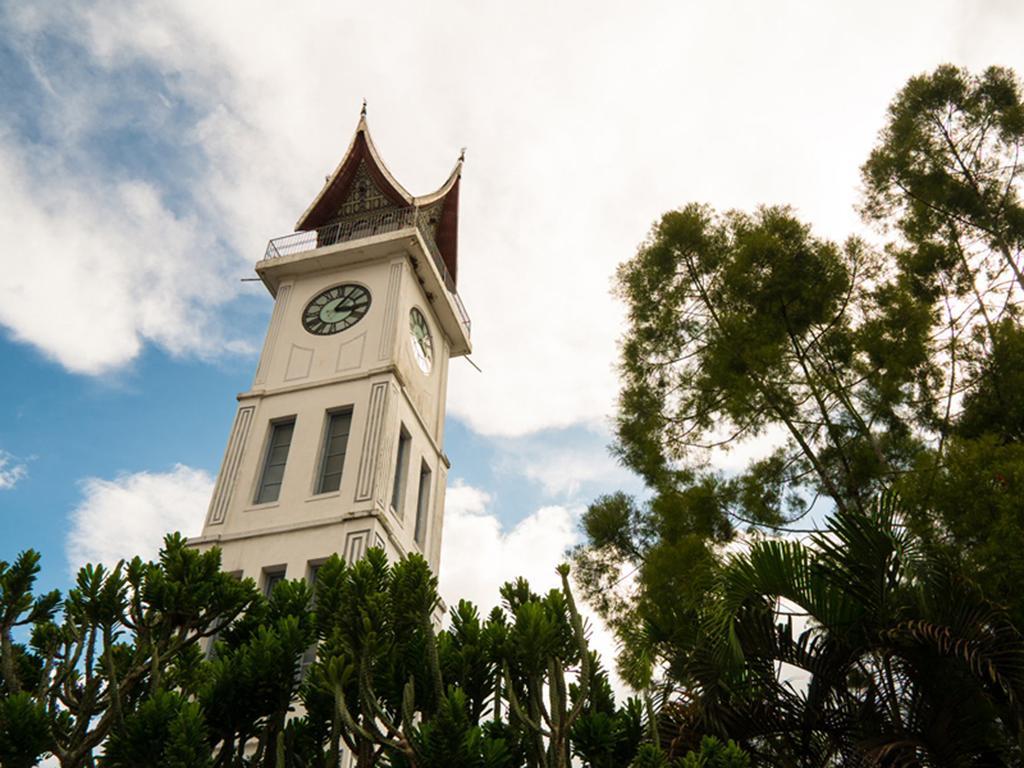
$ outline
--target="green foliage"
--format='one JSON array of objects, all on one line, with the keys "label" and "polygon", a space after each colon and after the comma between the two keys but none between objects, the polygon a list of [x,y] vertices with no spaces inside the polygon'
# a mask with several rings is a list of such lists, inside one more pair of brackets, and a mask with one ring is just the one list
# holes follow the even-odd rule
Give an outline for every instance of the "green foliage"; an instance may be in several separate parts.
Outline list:
[{"label": "green foliage", "polygon": [[303,630],[298,616],[281,616],[273,624],[257,626],[242,642],[217,644],[215,656],[208,665],[207,681],[199,691],[199,698],[219,737],[226,741],[237,739],[242,742],[263,732],[262,746],[269,749],[271,733],[281,728],[298,686],[297,672],[301,657],[312,642],[312,633]]},{"label": "green foliage", "polygon": [[957,562],[982,585],[990,598],[1007,607],[1017,626],[1024,626],[1024,597],[1019,586],[1024,580],[1024,555],[1018,543],[1024,539],[1024,445],[1017,442],[1004,443],[999,435],[989,434],[970,439],[954,437],[947,440],[941,463],[937,467],[933,454],[922,458],[917,470],[901,478],[898,485],[907,505],[907,522],[929,548]]},{"label": "green foliage", "polygon": [[[753,213],[718,213],[695,203],[663,216],[635,257],[619,269],[620,292],[629,309],[629,325],[622,346],[622,384],[617,429],[619,454],[660,494],[701,487],[706,491],[699,507],[672,498],[678,516],[711,541],[730,537],[733,526],[783,527],[806,513],[808,499],[826,496],[839,508],[860,507],[894,475],[911,468],[932,437],[952,431],[956,398],[973,367],[985,368],[989,344],[1011,354],[1018,286],[1013,278],[1024,239],[1024,215],[1018,200],[1019,154],[1024,122],[1017,81],[1007,70],[990,69],[979,79],[949,66],[912,80],[895,101],[880,143],[865,166],[866,217],[896,226],[903,239],[879,253],[852,239],[841,247],[815,237],[788,209],[765,207]],[[733,446],[767,433],[784,437],[780,449],[729,478],[707,474],[708,448]],[[1005,382],[993,400],[982,387],[974,402],[1012,407],[1013,358],[1000,368],[986,368],[991,387],[1000,371]],[[646,549],[615,532],[606,515],[601,542],[619,538],[619,549]]]},{"label": "green foliage", "polygon": [[[690,644],[708,587],[712,584],[717,565],[714,544],[699,521],[716,517],[720,483],[709,477],[679,491],[660,493],[642,504],[622,494],[600,498],[589,506],[582,521],[590,543],[574,552],[577,576],[591,605],[600,611],[623,643],[618,663],[620,675],[638,690],[650,686],[655,666],[674,664],[680,649]],[[627,577],[636,585],[628,600],[615,586]],[[616,532],[613,524],[620,520],[627,523]]]},{"label": "green foliage", "polygon": [[[823,766],[872,759],[887,764],[1003,764],[1019,760],[1016,661],[1024,618],[1021,491],[1024,421],[1024,337],[1020,323],[1024,213],[1020,191],[1024,114],[1019,81],[1011,71],[992,67],[980,75],[946,65],[910,81],[894,100],[877,145],[864,167],[864,217],[889,238],[878,248],[853,239],[839,246],[819,238],[786,207],[722,213],[694,203],[661,216],[633,259],[619,267],[619,289],[630,318],[622,343],[617,453],[651,488],[643,501],[616,494],[595,500],[582,519],[588,541],[573,554],[583,592],[615,630],[622,644],[619,670],[638,687],[662,679],[678,694],[660,714],[676,756],[708,734],[736,738],[756,762]],[[774,447],[727,473],[714,471],[716,452],[746,448],[755,439]],[[904,500],[898,521],[873,509],[872,500],[896,488]],[[807,544],[791,539],[823,524],[830,528]],[[782,678],[794,667],[810,682],[786,685]],[[748,555],[728,558],[740,535]],[[652,745],[639,753],[655,765],[661,759]],[[835,549],[837,539],[859,556],[856,560]]]},{"label": "green foliage", "polygon": [[641,745],[632,762],[629,764],[630,768],[670,768],[670,763],[665,753],[658,746],[649,743]]},{"label": "green foliage", "polygon": [[[698,534],[716,541],[729,537],[735,524],[778,526],[803,516],[809,495],[824,494],[841,507],[862,505],[888,473],[906,465],[917,444],[893,415],[921,400],[921,382],[926,380],[929,308],[915,307],[894,284],[879,288],[883,265],[878,256],[853,239],[841,247],[817,238],[785,208],[760,208],[753,216],[736,212],[718,215],[705,206],[691,205],[664,215],[636,256],[620,268],[620,290],[629,307],[629,327],[622,348],[622,381],[617,445],[622,459],[660,493],[670,494],[676,516]],[[786,436],[782,448],[730,479],[704,470],[710,447],[744,442],[767,432]]]},{"label": "green foliage", "polygon": [[167,743],[164,749],[164,759],[163,768],[205,768],[213,764],[207,737],[207,730],[203,714],[198,703],[189,702],[182,705],[176,717],[170,724]]},{"label": "green foliage", "polygon": [[[1023,416],[1019,399],[1019,304],[1024,281],[1021,269],[1024,240],[1024,211],[1020,197],[1020,154],[1024,140],[1024,108],[1019,81],[1012,71],[992,66],[979,76],[948,65],[911,79],[890,106],[889,120],[863,170],[865,186],[864,217],[898,233],[901,239],[889,249],[901,273],[900,282],[915,303],[932,308],[932,365],[931,427],[943,435],[955,430],[957,397],[970,384],[959,432],[975,436],[988,431],[1015,433]],[[942,462],[941,443],[934,459]]]},{"label": "green foliage", "polygon": [[614,695],[607,676],[596,655],[592,654],[591,663],[590,700],[571,730],[572,753],[591,768],[618,768],[628,764],[636,753],[645,734],[643,703],[637,698],[628,699],[622,708],[616,708]]},{"label": "green foliage", "polygon": [[962,411],[956,425],[958,434],[967,438],[977,438],[992,434],[1002,443],[1024,443],[1024,330],[1017,323],[1006,319],[992,328],[989,353],[977,361],[972,376],[973,386],[965,393]]},{"label": "green foliage", "polygon": [[450,766],[465,766],[469,768],[505,768],[512,763],[504,740],[488,736],[472,716],[466,695],[458,688],[450,688],[441,700],[438,710],[432,718],[412,733],[413,751],[417,756],[416,766],[420,768],[446,768]]},{"label": "green foliage", "polygon": [[[570,737],[592,696],[593,669],[582,619],[578,613],[569,583],[569,567],[563,564],[557,569],[562,581],[562,590],[550,590],[546,596],[535,595],[523,579],[505,584],[501,589],[505,610],[511,619],[501,651],[505,693],[509,708],[509,724],[521,735],[528,763],[557,768],[567,768],[570,763]],[[572,666],[578,666],[576,686],[570,689],[566,674]],[[548,703],[544,703],[546,689]]]},{"label": "green foliage", "polygon": [[[771,540],[754,543],[747,552],[731,557],[722,571],[705,616],[697,650],[689,662],[690,678],[701,683],[688,708],[674,715],[675,738],[684,743],[708,731],[756,745],[770,744],[775,759],[808,761],[815,765],[885,758],[929,765],[972,764],[1008,764],[1019,757],[1015,734],[1024,686],[1024,640],[1000,608],[990,602],[948,560],[929,554],[903,523],[897,500],[886,496],[872,512],[837,512],[827,533],[815,534],[808,543]],[[780,663],[800,672],[807,692],[800,695],[778,675]]]},{"label": "green foliage", "polygon": [[683,757],[671,760],[661,748],[654,744],[648,743],[641,746],[633,762],[629,763],[630,768],[750,768],[751,764],[750,756],[734,742],[730,740],[723,742],[713,736],[704,736],[698,749],[689,752]]},{"label": "green foliage", "polygon": [[[33,766],[44,753],[53,753],[62,766],[170,766],[324,768],[336,765],[343,749],[353,752],[358,767],[567,768],[573,750],[596,766],[628,763],[642,735],[641,707],[634,701],[617,710],[606,675],[587,646],[585,630],[570,589],[568,566],[558,567],[562,587],[538,596],[523,579],[502,588],[504,604],[482,619],[476,607],[462,600],[452,611],[450,628],[438,631],[441,605],[436,579],[426,561],[416,554],[391,563],[378,548],[351,565],[335,555],[319,568],[316,593],[303,581],[280,581],[266,598],[252,584],[220,572],[219,551],[199,552],[171,534],[157,561],[83,566],[62,604],[59,595],[32,596],[39,558],[31,551],[0,568],[6,641],[3,663],[7,671],[0,701],[0,765]],[[13,642],[13,629],[32,626],[29,647]]]},{"label": "green foliage", "polygon": [[166,691],[158,691],[139,705],[138,709],[127,717],[122,725],[113,731],[106,745],[101,765],[113,768],[202,768],[212,765],[210,750],[207,740],[207,730],[202,710],[197,702],[188,702],[178,694]]},{"label": "green foliage", "polygon": [[465,697],[471,719],[477,721],[482,718],[495,692],[496,677],[500,672],[497,657],[498,648],[505,640],[505,624],[500,621],[482,622],[475,606],[463,600],[450,611],[450,628],[438,636],[438,648],[442,677],[451,685],[455,685]]},{"label": "green foliage", "polygon": [[36,765],[41,756],[52,749],[52,737],[49,720],[45,707],[26,692],[6,695],[0,699],[0,765],[10,768],[29,768]]},{"label": "green foliage", "polygon": [[[922,253],[918,263],[927,263],[935,274],[960,261],[964,269],[958,282],[969,290],[980,270],[978,262],[971,263],[972,254],[998,275],[1005,272],[1024,289],[1020,268],[1020,250],[1024,242],[1024,213],[1019,196],[1020,154],[1024,140],[1024,106],[1021,101],[1021,86],[1013,71],[992,66],[979,76],[946,64],[929,74],[912,78],[890,106],[888,123],[863,170],[866,189],[865,214],[872,219],[893,223]],[[973,240],[979,241],[980,250],[969,247]],[[996,257],[991,261],[983,251],[991,251]]]},{"label": "green foliage", "polygon": [[[323,665],[323,679],[330,685],[344,728],[341,734],[351,751],[364,757],[378,747],[407,755],[416,712],[426,713],[427,718],[437,710],[444,693],[433,623],[440,601],[436,589],[436,580],[424,558],[414,554],[390,566],[382,550],[373,549],[360,561],[347,567],[336,556],[322,566],[318,575],[318,633],[322,639],[319,665]],[[396,735],[405,734],[400,741]]]},{"label": "green foliage", "polygon": [[[22,554],[13,566],[0,565],[0,642],[0,667],[4,668],[4,709],[9,722],[21,723],[9,736],[17,735],[27,754],[34,749],[52,752],[64,768],[76,768],[94,764],[93,752],[109,740],[127,739],[135,716],[157,722],[170,705],[166,700],[144,707],[164,690],[164,682],[175,685],[181,693],[196,697],[202,678],[199,643],[240,617],[256,600],[255,586],[220,572],[220,556],[217,550],[202,553],[188,547],[180,535],[168,535],[157,563],[119,562],[113,569],[89,565],[82,568],[63,602],[63,616],[56,617],[62,601],[56,592],[36,597],[31,593],[38,570],[38,555],[30,551]],[[196,703],[181,711],[175,737],[168,736],[167,747],[185,763],[203,765],[203,759],[194,759],[195,738],[203,738],[202,715]],[[12,642],[14,628],[31,626],[31,645],[27,649]],[[31,684],[31,708],[25,704],[25,694],[16,693]],[[175,760],[168,751],[166,765]],[[210,757],[208,748],[197,753]]]},{"label": "green foliage", "polygon": [[13,633],[16,628],[48,623],[60,607],[60,594],[55,591],[39,596],[32,595],[32,588],[39,571],[39,554],[31,550],[21,553],[13,565],[0,560],[0,693],[15,694],[22,690],[24,675],[33,676],[33,660],[25,655],[23,648],[14,646]]},{"label": "green foliage", "polygon": [[676,768],[748,768],[751,764],[749,756],[736,744],[731,740],[724,743],[712,736],[707,736],[702,739],[699,751],[692,751],[676,763]]},{"label": "green foliage", "polygon": [[[362,561],[349,565],[334,557],[319,570],[317,592],[317,632],[322,642],[303,697],[311,713],[327,714],[325,694],[332,697],[337,719],[333,725],[331,755],[342,740],[363,767],[385,760],[393,765],[542,766],[553,768],[568,765],[571,730],[589,701],[591,657],[568,582],[568,568],[559,568],[563,588],[539,597],[523,579],[503,586],[504,609],[495,609],[484,622],[475,607],[463,600],[452,611],[450,628],[437,634],[434,625],[439,604],[435,579],[425,561],[417,555],[389,564],[380,550],[371,550]],[[574,667],[578,670],[576,683],[566,682]]]}]

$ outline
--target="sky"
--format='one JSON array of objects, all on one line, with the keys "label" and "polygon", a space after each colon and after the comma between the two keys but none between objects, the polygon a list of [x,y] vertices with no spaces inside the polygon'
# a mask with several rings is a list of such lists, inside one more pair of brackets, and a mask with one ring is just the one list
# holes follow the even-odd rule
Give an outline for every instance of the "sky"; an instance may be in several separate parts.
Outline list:
[{"label": "sky", "polygon": [[[452,458],[440,578],[446,600],[468,597],[490,607],[503,580],[525,574],[539,589],[556,585],[555,566],[579,539],[578,519],[587,504],[603,492],[644,490],[607,452],[616,395],[616,357],[625,311],[613,294],[615,267],[631,257],[660,213],[696,200],[724,210],[787,203],[824,238],[865,232],[857,214],[860,169],[883,123],[887,104],[909,77],[948,62],[978,70],[995,63],[1024,72],[1024,5],[1013,2],[569,2],[291,3],[186,1],[0,3],[0,367],[0,561],[30,547],[43,553],[42,588],[66,588],[79,564],[155,552],[164,531],[199,532],[234,413],[234,395],[249,388],[273,303],[261,284],[246,281],[270,238],[288,234],[345,152],[365,97],[373,139],[393,174],[415,195],[438,188],[464,146],[468,150],[461,189],[459,290],[472,318],[475,369],[460,359],[451,364],[446,452]],[[609,654],[614,645],[595,621],[596,643]]]}]

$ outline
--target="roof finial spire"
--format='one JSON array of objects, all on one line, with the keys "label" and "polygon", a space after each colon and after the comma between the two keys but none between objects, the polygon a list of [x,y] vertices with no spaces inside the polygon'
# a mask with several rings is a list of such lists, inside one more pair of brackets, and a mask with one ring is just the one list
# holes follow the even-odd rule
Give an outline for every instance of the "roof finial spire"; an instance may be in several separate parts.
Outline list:
[{"label": "roof finial spire", "polygon": [[361,117],[365,118],[367,114],[367,101],[365,97],[362,100],[361,114],[360,112]]},{"label": "roof finial spire", "polygon": [[459,162],[461,162],[465,160],[465,156],[467,148],[463,146],[460,150],[459,159],[458,157]]}]

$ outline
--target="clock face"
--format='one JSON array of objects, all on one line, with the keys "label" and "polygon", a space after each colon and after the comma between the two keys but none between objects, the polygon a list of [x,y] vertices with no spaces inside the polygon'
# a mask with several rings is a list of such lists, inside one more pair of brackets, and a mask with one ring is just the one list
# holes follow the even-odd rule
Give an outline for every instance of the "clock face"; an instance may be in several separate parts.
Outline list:
[{"label": "clock face", "polygon": [[410,313],[410,338],[414,358],[421,369],[425,373],[429,373],[431,369],[433,353],[432,339],[426,319],[419,309],[413,308]]},{"label": "clock face", "polygon": [[370,293],[365,287],[354,284],[344,284],[327,289],[319,294],[307,305],[302,318],[303,326],[308,332],[318,335],[329,335],[343,331],[353,326],[366,315],[371,303]]}]

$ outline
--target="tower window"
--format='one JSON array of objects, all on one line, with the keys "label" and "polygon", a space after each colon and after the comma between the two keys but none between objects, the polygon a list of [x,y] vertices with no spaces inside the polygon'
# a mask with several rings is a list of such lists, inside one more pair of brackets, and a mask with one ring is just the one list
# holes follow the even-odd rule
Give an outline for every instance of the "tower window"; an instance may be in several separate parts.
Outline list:
[{"label": "tower window", "polygon": [[351,424],[352,410],[348,409],[329,414],[322,456],[320,472],[316,492],[321,493],[339,491]]},{"label": "tower window", "polygon": [[429,502],[431,479],[431,470],[424,461],[421,465],[419,481],[415,531],[415,539],[421,550],[424,548],[427,524],[427,517],[429,509]]},{"label": "tower window", "polygon": [[391,502],[392,509],[399,518],[403,517],[406,479],[408,472],[409,455],[411,443],[411,436],[403,425],[400,429]]},{"label": "tower window", "polygon": [[321,561],[310,562],[308,565],[308,569],[307,582],[314,592],[313,601],[314,605],[316,600],[315,593],[319,571],[324,561],[320,560]]},{"label": "tower window", "polygon": [[277,584],[284,580],[286,572],[285,566],[266,569],[263,572],[264,590],[264,594],[268,599],[272,594],[273,590]]},{"label": "tower window", "polygon": [[259,504],[273,502],[278,500],[287,458],[294,429],[295,420],[290,420],[273,423],[263,470],[255,502]]}]

